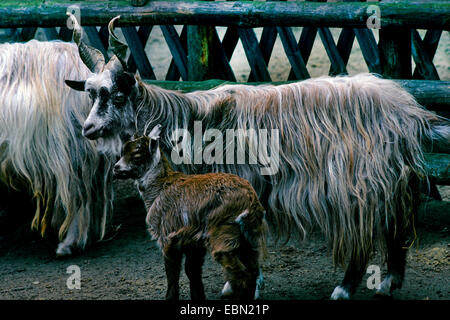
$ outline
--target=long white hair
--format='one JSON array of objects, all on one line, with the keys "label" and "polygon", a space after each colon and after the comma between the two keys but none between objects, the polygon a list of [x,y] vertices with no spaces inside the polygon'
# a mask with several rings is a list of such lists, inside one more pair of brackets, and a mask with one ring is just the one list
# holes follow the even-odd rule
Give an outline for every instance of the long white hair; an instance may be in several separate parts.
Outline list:
[{"label": "long white hair", "polygon": [[[268,207],[268,218],[279,235],[297,234],[304,237],[312,227],[317,226],[323,231],[331,246],[334,262],[343,265],[349,256],[360,257],[365,260],[372,250],[374,241],[384,241],[381,232],[387,228],[395,228],[400,232],[411,229],[412,191],[410,187],[410,179],[424,176],[423,142],[432,140],[440,130],[440,138],[449,141],[450,133],[449,123],[421,107],[410,94],[393,81],[382,79],[370,74],[363,74],[351,77],[323,77],[280,86],[264,85],[260,86],[228,85],[211,90],[183,94],[140,83],[140,95],[137,99],[137,123],[140,131],[155,124],[161,124],[165,130],[161,142],[165,151],[170,153],[173,145],[172,133],[179,128],[191,128],[193,121],[201,120],[204,129],[215,128],[223,132],[229,129],[280,129],[279,155],[280,165],[277,174],[269,176],[260,176],[258,165],[221,164],[203,165],[181,165],[178,169],[188,172],[232,172],[249,180]],[[251,139],[246,139],[247,150],[256,150]],[[268,149],[268,155],[277,151]]]},{"label": "long white hair", "polygon": [[90,110],[90,103],[86,93],[77,92],[65,86],[64,79],[84,79],[91,73],[80,59],[76,45],[57,41],[53,42],[40,42],[33,40],[23,44],[0,44],[0,179],[10,187],[29,190],[36,201],[37,207],[31,226],[44,234],[50,225],[58,233],[60,240],[64,238],[70,225],[76,220],[78,230],[75,244],[81,247],[85,245],[90,234],[103,238],[107,219],[112,209],[112,187],[109,160],[99,154],[96,149],[96,143],[84,138],[81,133],[82,125]]}]

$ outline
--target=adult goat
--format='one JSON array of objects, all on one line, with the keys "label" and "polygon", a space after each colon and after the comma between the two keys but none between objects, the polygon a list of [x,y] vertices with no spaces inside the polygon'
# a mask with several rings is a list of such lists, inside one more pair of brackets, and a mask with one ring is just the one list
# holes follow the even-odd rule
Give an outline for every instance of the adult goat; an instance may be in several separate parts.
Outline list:
[{"label": "adult goat", "polygon": [[[389,273],[378,292],[389,295],[393,289],[401,287],[406,261],[406,243],[414,225],[414,216],[418,206],[418,179],[425,179],[423,151],[423,144],[432,142],[448,149],[450,137],[450,122],[422,108],[410,94],[393,81],[385,80],[370,74],[363,74],[351,77],[325,77],[277,86],[226,85],[211,90],[182,93],[144,84],[137,76],[126,72],[125,56],[127,47],[119,41],[113,30],[115,18],[109,23],[110,43],[116,54],[107,65],[99,57],[101,53],[92,48],[82,59],[95,74],[84,81],[65,81],[72,89],[89,91],[94,105],[83,127],[83,134],[90,139],[104,138],[112,151],[120,150],[124,141],[136,131],[140,135],[148,128],[161,123],[164,129],[161,139],[162,150],[174,163],[180,148],[175,132],[181,128],[195,136],[196,121],[200,121],[204,130],[213,128],[223,133],[231,129],[249,130],[264,129],[279,130],[279,144],[271,144],[257,162],[250,162],[256,151],[255,140],[247,137],[239,141],[248,148],[249,161],[243,164],[214,162],[209,164],[182,162],[175,166],[177,170],[193,173],[214,172],[220,171],[233,173],[250,181],[265,205],[268,219],[276,234],[283,236],[294,234],[304,237],[313,226],[318,226],[329,241],[335,264],[347,266],[345,277],[332,294],[333,299],[348,299],[362,279],[368,261],[376,245],[386,253]],[[261,169],[271,161],[268,155],[279,152],[279,167],[269,175],[261,175]],[[182,147],[184,160],[197,153],[194,140],[194,148]],[[225,152],[235,152],[236,145],[223,142]]]},{"label": "adult goat", "polygon": [[[90,238],[103,237],[107,220],[112,208],[111,163],[107,158],[99,154],[96,149],[100,143],[87,140],[81,135],[82,125],[91,109],[88,95],[70,90],[64,83],[64,79],[69,78],[81,79],[90,76],[90,72],[79,58],[77,45],[58,41],[52,42],[41,42],[33,40],[26,43],[0,44],[0,182],[11,188],[29,192],[36,201],[36,211],[31,225],[43,235],[50,229],[56,230],[61,241],[57,249],[57,255],[71,255],[73,247],[83,248]],[[24,214],[18,212],[8,214]]]}]

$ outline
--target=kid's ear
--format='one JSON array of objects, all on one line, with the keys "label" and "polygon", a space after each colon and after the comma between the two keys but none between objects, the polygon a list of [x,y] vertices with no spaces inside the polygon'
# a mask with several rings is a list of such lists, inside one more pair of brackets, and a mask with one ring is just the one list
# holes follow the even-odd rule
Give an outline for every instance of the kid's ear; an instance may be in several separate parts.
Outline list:
[{"label": "kid's ear", "polygon": [[148,135],[149,138],[153,140],[158,140],[160,137],[161,130],[163,125],[157,124],[151,131]]},{"label": "kid's ear", "polygon": [[77,91],[84,91],[85,89],[85,80],[83,81],[65,80],[65,83],[71,88]]}]

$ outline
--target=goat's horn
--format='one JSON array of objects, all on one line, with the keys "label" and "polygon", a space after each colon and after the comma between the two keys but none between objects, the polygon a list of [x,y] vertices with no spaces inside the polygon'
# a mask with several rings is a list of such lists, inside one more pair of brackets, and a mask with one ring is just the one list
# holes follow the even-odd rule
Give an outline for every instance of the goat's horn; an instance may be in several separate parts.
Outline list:
[{"label": "goat's horn", "polygon": [[82,29],[74,15],[70,13],[67,13],[72,20],[74,28],[73,35],[74,42],[77,44],[80,56],[85,65],[89,68],[91,72],[98,73],[102,71],[105,65],[105,59],[102,53],[97,49],[87,45],[82,40]]},{"label": "goat's horn", "polygon": [[114,32],[114,24],[120,17],[121,16],[117,16],[111,20],[108,25],[109,37],[109,46],[113,52],[117,57],[123,65],[124,69],[126,66],[125,62],[128,46],[120,41],[117,36]]}]

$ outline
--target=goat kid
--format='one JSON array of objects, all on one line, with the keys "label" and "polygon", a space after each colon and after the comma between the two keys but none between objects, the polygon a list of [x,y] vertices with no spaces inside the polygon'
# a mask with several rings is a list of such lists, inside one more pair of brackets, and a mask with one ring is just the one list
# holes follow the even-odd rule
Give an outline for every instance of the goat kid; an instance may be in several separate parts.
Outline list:
[{"label": "goat kid", "polygon": [[264,216],[265,212],[249,182],[233,174],[215,173],[199,175],[188,175],[172,170],[167,160],[159,148],[159,136],[162,127],[158,124],[148,136],[135,137],[124,145],[123,155],[114,168],[114,175],[118,178],[133,178],[144,201],[147,212],[146,221],[153,239],[156,239],[163,253],[168,284],[166,299],[179,299],[179,279],[183,252],[186,256],[185,271],[190,281],[190,293],[193,300],[205,300],[204,288],[201,277],[201,271],[207,249],[209,249],[214,260],[220,263],[224,270],[226,283],[222,292],[222,298],[241,299],[258,298],[263,279],[260,267],[260,261],[265,250],[265,233],[267,228]]}]

